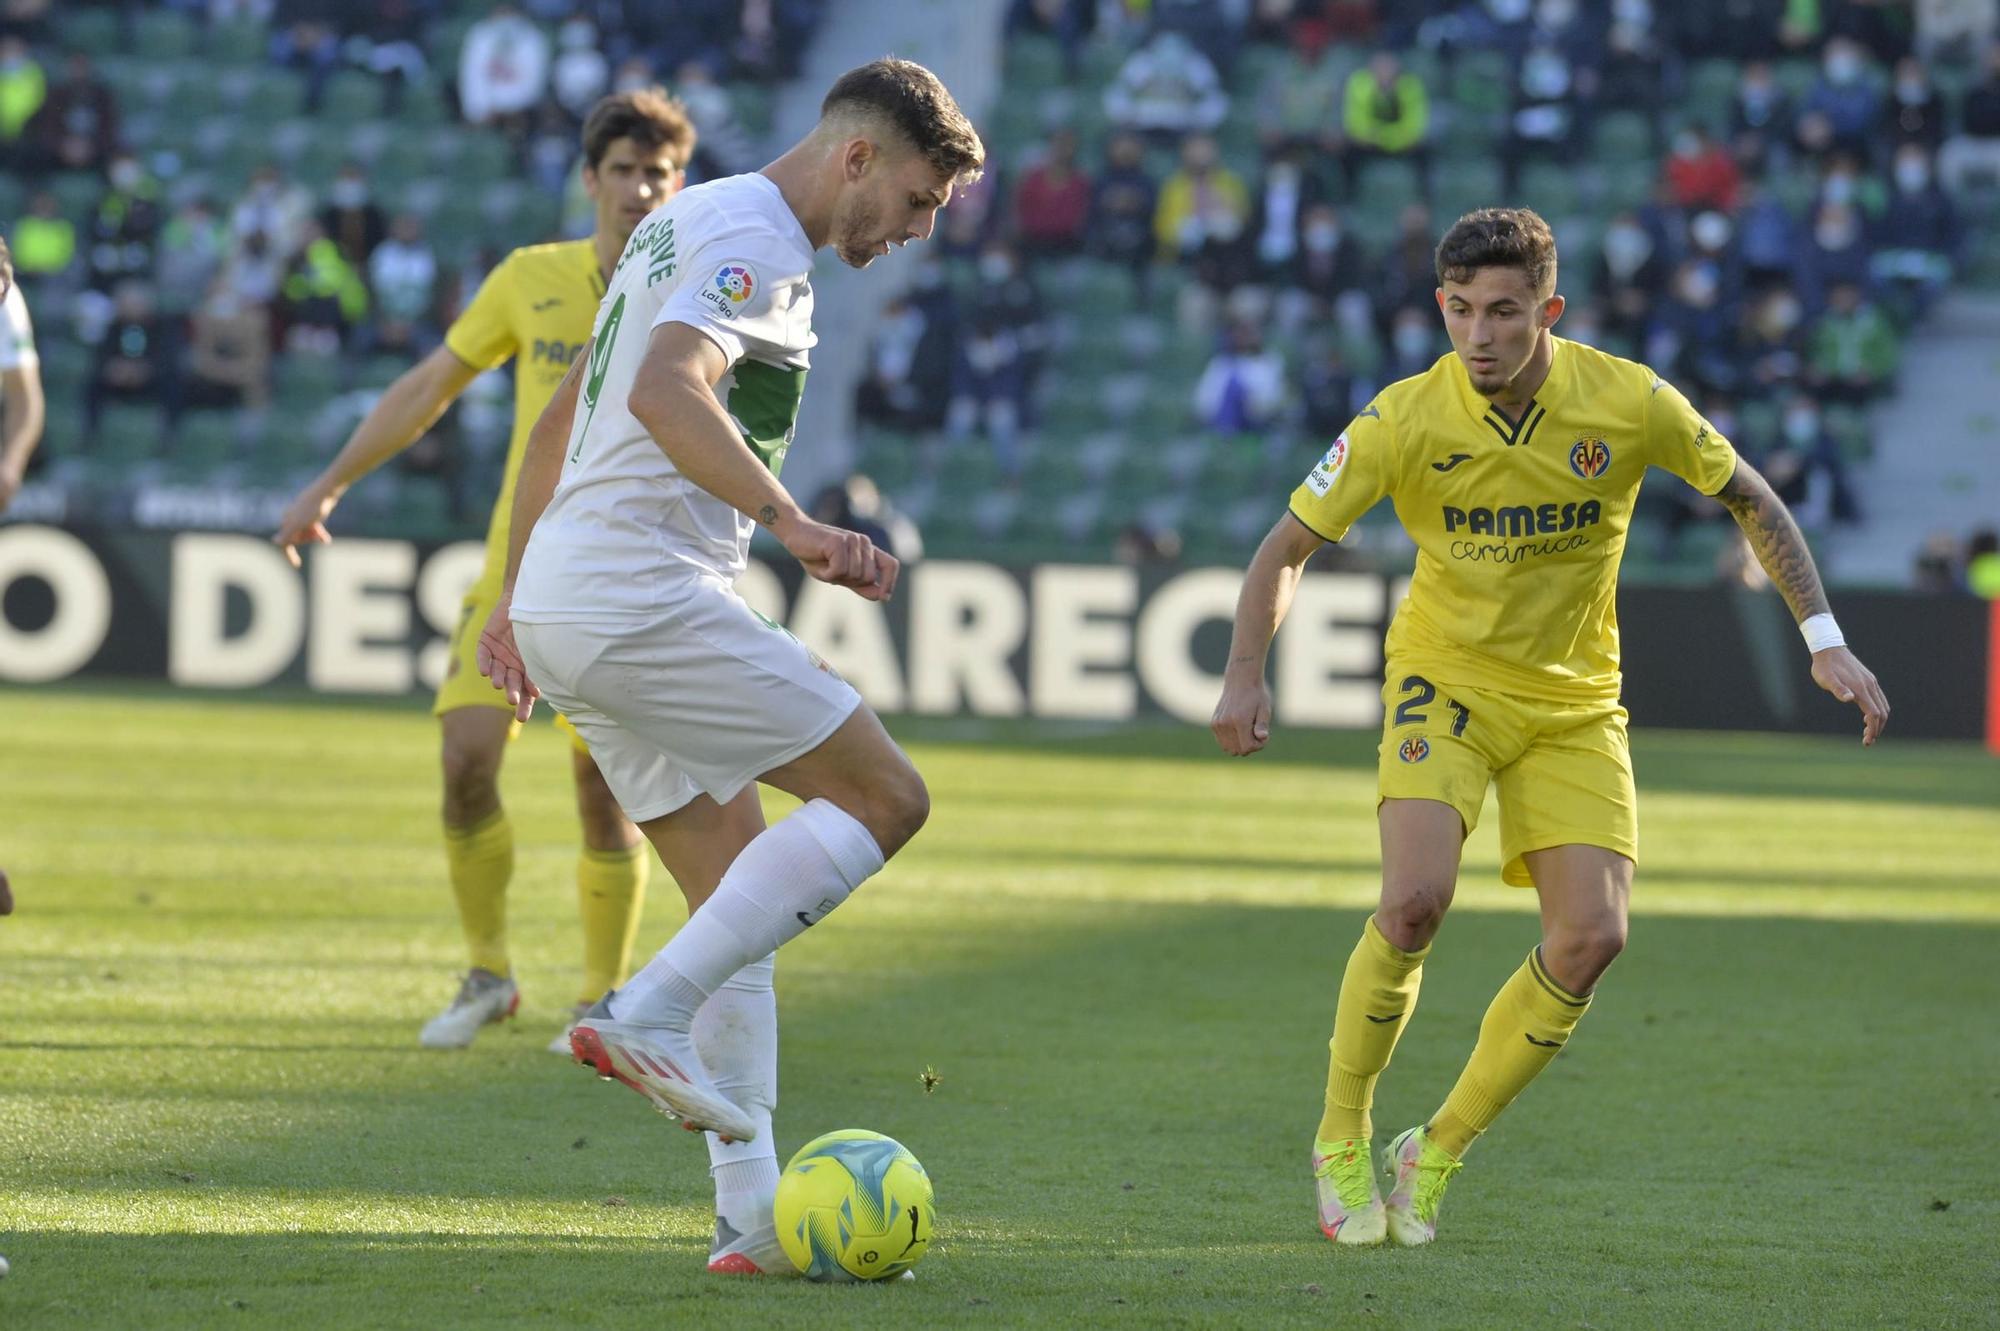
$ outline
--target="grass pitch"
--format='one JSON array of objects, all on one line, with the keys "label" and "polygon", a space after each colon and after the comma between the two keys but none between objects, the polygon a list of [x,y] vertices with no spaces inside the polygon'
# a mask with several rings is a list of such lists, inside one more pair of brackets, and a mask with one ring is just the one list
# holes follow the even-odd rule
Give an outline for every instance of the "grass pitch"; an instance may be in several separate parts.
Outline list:
[{"label": "grass pitch", "polygon": [[[1337,1252],[1316,1234],[1305,1170],[1340,968],[1376,891],[1370,736],[1287,736],[1257,760],[1229,762],[1192,732],[1043,733],[944,724],[899,727],[935,791],[933,823],[890,870],[782,956],[781,1158],[821,1130],[863,1125],[901,1138],[937,1180],[941,1235],[913,1285],[849,1288],[707,1277],[706,1155],[636,1098],[542,1051],[576,982],[573,821],[559,739],[537,725],[515,746],[505,783],[520,846],[512,909],[523,1017],[459,1055],[418,1050],[416,1027],[449,996],[462,959],[435,831],[434,725],[413,709],[0,690],[0,852],[21,904],[0,926],[0,1254],[0,1327],[879,1325],[886,1323],[1406,1326],[1990,1326],[2000,1320],[2000,964],[2000,763],[1963,747],[1640,733],[1644,839],[1632,941],[1572,1046],[1481,1143],[1452,1187],[1434,1249]],[[1536,938],[1531,895],[1499,887],[1490,809],[1376,1112],[1381,1139],[1434,1109],[1468,1051],[1486,1001]],[[682,915],[657,877],[641,950],[657,946]]]}]

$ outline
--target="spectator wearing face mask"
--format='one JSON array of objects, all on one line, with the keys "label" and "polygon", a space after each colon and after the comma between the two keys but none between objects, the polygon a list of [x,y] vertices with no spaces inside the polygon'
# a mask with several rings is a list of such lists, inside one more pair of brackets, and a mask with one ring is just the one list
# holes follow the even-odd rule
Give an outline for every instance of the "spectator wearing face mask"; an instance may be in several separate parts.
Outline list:
[{"label": "spectator wearing face mask", "polygon": [[1895,77],[1885,107],[1885,131],[1898,144],[1916,144],[1933,154],[1942,143],[1946,127],[1945,109],[1942,99],[1932,84],[1927,66],[1914,55],[1901,57],[1895,67]]},{"label": "spectator wearing face mask", "polygon": [[876,321],[864,376],[858,387],[855,407],[858,417],[898,430],[931,430],[944,424],[955,354],[949,326],[931,318],[921,304],[904,294],[891,299]]},{"label": "spectator wearing face mask", "polygon": [[1920,313],[1951,280],[1964,241],[1961,223],[1951,198],[1933,177],[1929,155],[1919,143],[1908,142],[1898,149],[1893,161],[1889,199],[1879,228],[1885,243],[1874,256],[1870,273],[1887,289],[1897,293],[1913,313]]},{"label": "spectator wearing face mask", "polygon": [[1868,283],[1872,259],[1865,221],[1859,209],[1853,203],[1825,201],[1815,211],[1811,229],[1801,253],[1801,289],[1810,292],[1827,292],[1839,281],[1865,287]]},{"label": "spectator wearing face mask", "polygon": [[1750,61],[1743,67],[1735,97],[1730,128],[1733,153],[1747,171],[1761,174],[1777,164],[1773,160],[1774,152],[1785,150],[1795,135],[1795,113],[1791,98],[1779,83],[1769,61]]},{"label": "spectator wearing face mask", "polygon": [[1640,224],[1636,215],[1628,210],[1614,217],[1605,231],[1592,286],[1597,305],[1605,316],[1607,329],[1626,339],[1635,339],[1643,334],[1658,296],[1665,287],[1671,265],[1652,235]]},{"label": "spectator wearing face mask", "polygon": [[66,171],[96,170],[103,166],[115,151],[120,138],[120,122],[116,97],[110,85],[98,75],[88,56],[78,53],[67,58],[63,80],[51,88],[25,131],[34,144],[31,156],[50,169]]},{"label": "spectator wearing face mask", "polygon": [[1742,378],[1740,387],[1746,395],[1763,396],[1798,384],[1804,369],[1805,334],[1803,328],[1804,312],[1801,302],[1787,287],[1770,290],[1746,306],[1737,336],[1736,357]]},{"label": "spectator wearing face mask", "polygon": [[1730,315],[1716,271],[1711,265],[1688,259],[1677,268],[1667,296],[1659,302],[1647,334],[1643,360],[1665,376],[1695,381],[1705,392],[1733,392],[1740,376],[1733,354]]},{"label": "spectator wearing face mask", "polygon": [[95,284],[101,291],[128,277],[145,278],[152,273],[159,231],[164,220],[158,183],[133,153],[122,150],[111,159],[107,172],[109,187],[98,206],[91,233],[90,264]]},{"label": "spectator wearing face mask", "polygon": [[[601,49],[597,27],[588,17],[578,16],[567,19],[558,30],[555,56],[551,70],[550,89],[555,101],[573,118],[582,121],[608,88],[611,68]],[[703,123],[703,136],[708,134],[708,126]]]},{"label": "spectator wearing face mask", "polygon": [[85,395],[85,426],[94,433],[100,423],[103,407],[112,402],[149,404],[171,396],[176,356],[167,324],[159,317],[152,289],[142,281],[130,279],[121,282],[115,291],[111,317],[97,348]]},{"label": "spectator wearing face mask", "polygon": [[1797,224],[1781,201],[1759,180],[1747,179],[1739,195],[1740,204],[1736,219],[1739,257],[1745,284],[1753,289],[1789,282],[1793,275],[1797,245]]},{"label": "spectator wearing face mask", "polygon": [[269,315],[264,307],[243,301],[227,282],[216,280],[192,316],[186,366],[168,403],[170,423],[188,408],[261,408],[266,404],[269,387],[271,334]]},{"label": "spectator wearing face mask", "polygon": [[1305,213],[1323,198],[1326,190],[1318,177],[1306,169],[1303,153],[1288,149],[1276,153],[1268,162],[1257,192],[1250,227],[1259,272],[1272,277],[1289,269],[1299,254]]},{"label": "spectator wearing face mask", "polygon": [[1286,401],[1287,389],[1283,357],[1265,346],[1260,326],[1248,320],[1232,323],[1224,346],[1211,360],[1196,385],[1193,397],[1194,413],[1204,428],[1217,434],[1230,435],[1262,432],[1274,425]]},{"label": "spectator wearing face mask", "polygon": [[1346,145],[1345,165],[1351,181],[1360,162],[1372,157],[1401,157],[1422,162],[1430,125],[1429,95],[1420,77],[1404,69],[1399,59],[1392,52],[1378,52],[1349,78],[1344,97],[1343,129]]},{"label": "spectator wearing face mask", "polygon": [[1703,126],[1691,125],[1677,133],[1664,167],[1664,175],[1676,205],[1683,208],[1707,208],[1729,212],[1735,208],[1740,184],[1740,172],[1731,154],[1712,139]]},{"label": "spectator wearing face mask", "polygon": [[1828,307],[1811,331],[1805,381],[1821,399],[1860,406],[1882,395],[1892,383],[1900,357],[1896,332],[1883,311],[1864,298],[1861,288],[1852,282],[1840,282],[1829,292]]},{"label": "spectator wearing face mask", "polygon": [[1276,275],[1278,319],[1280,326],[1293,333],[1309,324],[1322,326],[1330,313],[1344,330],[1356,335],[1365,335],[1371,316],[1368,261],[1335,205],[1321,201],[1308,207],[1301,223],[1298,248],[1287,266]]},{"label": "spectator wearing face mask", "polygon": [[382,318],[426,330],[433,324],[440,273],[436,255],[424,237],[423,220],[418,216],[407,212],[395,218],[389,237],[376,247],[368,260],[368,279]]},{"label": "spectator wearing face mask", "polygon": [[328,191],[328,203],[320,215],[321,228],[337,246],[343,258],[352,265],[362,266],[385,236],[387,228],[382,210],[372,201],[367,175],[358,163],[350,162],[343,165]]},{"label": "spectator wearing face mask", "polygon": [[[1864,155],[1883,114],[1882,96],[1870,79],[1864,48],[1850,39],[1837,36],[1826,43],[1822,58],[1822,72],[1803,103],[1800,132],[1809,151],[1822,151],[1832,146]],[[1808,132],[1806,122],[1813,122],[1814,128]]]},{"label": "spectator wearing face mask", "polygon": [[1156,249],[1153,228],[1159,190],[1144,166],[1144,145],[1135,135],[1115,135],[1107,147],[1107,165],[1097,181],[1091,205],[1092,227],[1089,240],[1097,253],[1107,260],[1131,268],[1143,302],[1146,293],[1148,272]]},{"label": "spectator wearing face mask", "polygon": [[1809,394],[1797,393],[1787,399],[1781,419],[1781,434],[1777,446],[1755,464],[1781,498],[1785,500],[1802,526],[1809,528],[1859,522],[1861,515],[1838,444],[1826,428],[1818,403]]},{"label": "spectator wearing face mask", "polygon": [[1397,311],[1392,320],[1388,354],[1381,376],[1385,383],[1415,376],[1428,370],[1439,355],[1439,339],[1435,310],[1410,304]]}]

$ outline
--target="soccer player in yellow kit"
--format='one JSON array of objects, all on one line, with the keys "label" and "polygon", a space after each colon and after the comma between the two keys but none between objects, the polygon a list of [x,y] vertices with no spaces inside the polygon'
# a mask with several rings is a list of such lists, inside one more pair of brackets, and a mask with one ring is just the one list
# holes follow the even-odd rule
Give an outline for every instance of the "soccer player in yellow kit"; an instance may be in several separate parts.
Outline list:
[{"label": "soccer player in yellow kit", "polygon": [[[475,669],[477,638],[500,592],[516,481],[526,437],[589,335],[606,280],[638,222],[679,188],[697,136],[681,104],[656,89],[607,96],[594,107],[582,130],[584,183],[597,211],[595,232],[587,239],[517,248],[491,272],[438,348],[390,386],[330,465],[287,508],[274,538],[297,564],[296,546],[330,539],[325,521],[350,485],[417,440],[478,374],[515,360],[515,427],[489,526],[484,569],[463,603],[447,673],[434,702],[442,733],[444,836],[450,875],[471,962],[456,997],[421,1033],[426,1047],[463,1048],[484,1025],[511,1017],[520,1001],[508,953],[505,905],[514,859],[512,830],[499,796],[498,775],[507,742],[519,729],[511,708]],[[589,753],[573,733],[572,762],[584,842],[576,875],[584,930],[584,969],[572,1017],[625,977],[648,875],[643,840],[618,807]],[[723,808],[710,805],[684,821],[690,835],[667,866],[684,889],[709,891],[738,850],[763,828],[755,798]],[[567,1057],[566,1031],[549,1046]]]},{"label": "soccer player in yellow kit", "polygon": [[[1486,209],[1461,217],[1437,248],[1438,300],[1454,349],[1425,373],[1388,386],[1332,445],[1266,538],[1245,575],[1214,733],[1226,753],[1246,756],[1268,742],[1271,708],[1264,661],[1307,559],[1386,495],[1420,551],[1416,572],[1387,636],[1378,815],[1384,867],[1381,898],[1346,966],[1336,1014],[1323,1118],[1311,1151],[1322,1231],[1339,1244],[1430,1243],[1443,1190],[1472,1143],[1562,1048],[1625,940],[1628,897],[1638,850],[1635,794],[1620,687],[1614,584],[1641,479],[1648,465],[1671,471],[1728,507],[1802,626],[1816,683],[1864,712],[1863,744],[1873,744],[1890,710],[1874,678],[1844,646],[1807,547],[1792,517],[1764,480],[1675,390],[1643,366],[1552,335],[1561,311],[1554,240],[1544,220],[1527,209]],[[1416,1003],[1424,960],[1453,896],[1463,840],[1478,819],[1489,783],[1497,783],[1504,882],[1539,892],[1543,939],[1492,1001],[1466,1069],[1430,1121],[1396,1136],[1381,1157],[1392,1187],[1385,1204],[1371,1155],[1373,1090]]]}]

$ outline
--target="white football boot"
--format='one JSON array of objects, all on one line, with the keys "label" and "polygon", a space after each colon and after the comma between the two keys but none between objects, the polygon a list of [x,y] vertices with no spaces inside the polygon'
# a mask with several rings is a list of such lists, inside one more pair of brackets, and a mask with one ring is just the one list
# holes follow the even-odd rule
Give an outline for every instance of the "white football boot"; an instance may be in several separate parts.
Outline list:
[{"label": "white football boot", "polygon": [[565,1057],[570,1057],[572,1053],[570,1035],[574,1028],[591,1006],[590,1002],[578,1002],[572,1009],[565,1021],[563,1028],[546,1047],[548,1052]]},{"label": "white football boot", "polygon": [[519,1007],[519,992],[514,980],[481,968],[474,968],[466,974],[457,995],[449,1006],[425,1025],[419,1035],[422,1047],[437,1049],[457,1049],[469,1046],[483,1026],[504,1021],[513,1016]]},{"label": "white football boot", "polygon": [[715,1086],[698,1055],[690,1032],[620,1021],[611,1016],[611,994],[607,994],[580,1019],[570,1033],[572,1057],[604,1078],[617,1081],[644,1095],[660,1112],[682,1121],[692,1131],[711,1131],[736,1142],[756,1139],[756,1122]]}]

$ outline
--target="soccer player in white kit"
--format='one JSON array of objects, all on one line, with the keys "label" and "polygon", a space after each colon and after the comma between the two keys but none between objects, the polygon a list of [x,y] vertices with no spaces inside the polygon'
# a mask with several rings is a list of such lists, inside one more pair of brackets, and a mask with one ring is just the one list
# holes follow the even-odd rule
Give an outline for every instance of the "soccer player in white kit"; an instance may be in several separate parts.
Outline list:
[{"label": "soccer player in white kit", "polygon": [[930,810],[922,778],[853,689],[786,631],[755,613],[734,590],[755,526],[767,528],[813,577],[881,601],[893,594],[899,564],[861,535],[813,522],[777,479],[797,415],[813,343],[811,265],[827,244],[853,268],[933,230],[938,210],[983,168],[984,146],[942,83],[922,65],[886,58],[845,73],[826,96],[817,128],[764,170],[691,187],[651,214],[632,234],[600,306],[592,337],[530,436],[517,488],[506,589],[482,636],[479,667],[526,715],[536,696],[547,697],[579,731],[625,812],[658,847],[698,834],[709,811],[761,780],[805,802],[744,847],[680,932],[625,985],[586,1013],[571,1035],[574,1057],[708,1134],[719,1209],[710,1270],[747,1273],[788,1269],[770,1219],[778,1172],[770,1131],[776,1077],[775,948],[825,917],[917,832]]},{"label": "soccer player in white kit", "polygon": [[31,321],[26,302],[15,280],[11,253],[4,239],[0,239],[0,514],[6,510],[25,483],[27,465],[41,439],[45,417],[45,403]]}]

